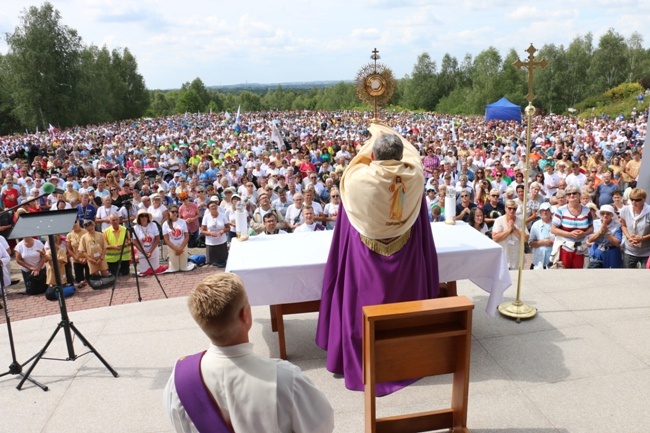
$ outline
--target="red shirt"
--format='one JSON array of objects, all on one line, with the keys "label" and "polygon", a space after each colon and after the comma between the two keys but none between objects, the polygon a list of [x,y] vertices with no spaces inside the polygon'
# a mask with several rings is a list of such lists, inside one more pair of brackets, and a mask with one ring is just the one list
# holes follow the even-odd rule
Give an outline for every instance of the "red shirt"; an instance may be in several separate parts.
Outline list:
[{"label": "red shirt", "polygon": [[5,208],[13,207],[18,205],[19,191],[12,186],[12,187],[5,190],[2,194],[2,199]]}]

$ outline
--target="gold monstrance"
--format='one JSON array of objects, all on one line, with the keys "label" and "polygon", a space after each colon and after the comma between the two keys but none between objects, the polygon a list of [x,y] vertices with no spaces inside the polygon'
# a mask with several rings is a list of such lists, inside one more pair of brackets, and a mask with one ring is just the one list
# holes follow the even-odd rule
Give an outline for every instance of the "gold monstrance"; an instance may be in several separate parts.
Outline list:
[{"label": "gold monstrance", "polygon": [[530,102],[524,111],[527,117],[526,148],[526,163],[524,177],[524,191],[522,217],[523,222],[522,233],[520,241],[520,254],[518,268],[518,278],[516,300],[509,302],[505,302],[499,305],[498,309],[501,314],[508,317],[515,318],[519,323],[521,319],[526,319],[534,317],[537,312],[536,308],[526,304],[520,300],[520,296],[522,276],[522,271],[524,264],[525,234],[526,215],[528,198],[528,187],[531,139],[531,131],[532,119],[535,112],[535,107],[531,104],[535,97],[533,90],[533,81],[534,69],[537,67],[546,68],[548,63],[545,57],[540,61],[535,61],[534,54],[537,51],[531,42],[530,47],[526,50],[529,54],[527,61],[518,60],[512,64],[518,68],[526,67],[528,74],[528,93],[525,98]]},{"label": "gold monstrance", "polygon": [[376,62],[380,57],[376,48],[372,52],[371,58],[373,62],[366,65],[361,68],[358,73],[355,80],[357,94],[361,100],[374,106],[373,122],[378,120],[378,105],[385,104],[392,98],[394,91],[396,82],[391,69],[382,64]]}]

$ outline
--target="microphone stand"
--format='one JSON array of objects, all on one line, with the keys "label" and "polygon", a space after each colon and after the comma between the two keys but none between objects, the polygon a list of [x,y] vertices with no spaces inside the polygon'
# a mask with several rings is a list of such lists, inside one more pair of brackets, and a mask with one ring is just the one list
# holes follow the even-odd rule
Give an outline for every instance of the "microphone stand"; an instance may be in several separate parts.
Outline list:
[{"label": "microphone stand", "polygon": [[43,186],[43,194],[29,199],[24,201],[17,205],[0,211],[0,215],[3,215],[21,207],[29,203],[33,202],[49,195],[53,193],[57,193],[61,194],[65,191],[59,189],[55,187],[52,183],[46,182]]},{"label": "microphone stand", "polygon": [[48,391],[48,387],[29,377],[29,373],[25,375],[22,371],[24,366],[31,362],[38,354],[35,355],[22,364],[17,361],[15,348],[12,331],[8,304],[4,281],[4,265],[0,263],[0,291],[1,291],[4,304],[4,309],[9,342],[11,353],[12,361],[7,372],[0,374],[0,377],[10,374],[15,375],[19,375],[23,378],[17,388],[18,390],[25,380],[28,380],[39,387],[44,391]]}]

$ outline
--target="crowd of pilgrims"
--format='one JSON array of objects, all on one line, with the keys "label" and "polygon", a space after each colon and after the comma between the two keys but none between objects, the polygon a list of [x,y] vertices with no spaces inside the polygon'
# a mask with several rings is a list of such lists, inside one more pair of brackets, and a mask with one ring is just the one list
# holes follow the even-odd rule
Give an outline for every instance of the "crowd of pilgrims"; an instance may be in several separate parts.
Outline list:
[{"label": "crowd of pilgrims", "polygon": [[[39,238],[5,239],[21,214],[77,208],[78,217],[72,230],[56,237],[56,257],[65,283],[84,286],[92,275],[128,275],[130,262],[135,260],[140,275],[193,270],[189,248],[205,253],[207,265],[225,267],[230,241],[236,236],[235,217],[237,210],[247,212],[250,236],[258,236],[334,229],[341,200],[338,182],[357,149],[368,137],[370,112],[269,112],[242,113],[236,120],[228,114],[191,114],[100,125],[0,137],[0,172],[2,208],[10,210],[0,215],[0,257],[6,269],[12,257],[20,265],[28,293],[41,292],[41,287],[55,284],[49,242]],[[479,117],[447,116],[433,113],[383,112],[382,119],[421,151],[425,180],[423,188],[431,222],[444,221],[447,214],[468,223],[503,246],[511,268],[517,265],[522,228],[535,268],[545,268],[560,262],[563,267],[645,267],[650,253],[650,211],[642,185],[636,185],[646,132],[648,110],[640,109],[631,116],[582,118],[553,115],[535,116],[531,125],[532,145],[526,178],[526,125],[514,122],[486,121]],[[530,193],[523,222],[523,186],[527,182]],[[445,209],[445,196],[456,195],[455,209]],[[58,189],[49,195],[42,190],[46,181]]]}]

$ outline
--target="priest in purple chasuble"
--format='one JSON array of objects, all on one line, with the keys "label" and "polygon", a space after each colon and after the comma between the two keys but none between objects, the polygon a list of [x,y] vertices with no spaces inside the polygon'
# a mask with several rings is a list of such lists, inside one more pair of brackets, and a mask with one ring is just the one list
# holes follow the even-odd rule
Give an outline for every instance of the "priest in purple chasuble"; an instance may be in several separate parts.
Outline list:
[{"label": "priest in purple chasuble", "polygon": [[[389,127],[374,122],[369,129],[372,135],[346,169],[340,183],[342,202],[340,206],[324,276],[321,303],[315,344],[327,351],[327,369],[333,373],[343,375],[347,389],[364,391],[362,367],[363,306],[436,298],[439,292],[438,263],[425,201],[423,168],[418,150],[406,140]],[[410,384],[414,380],[395,383],[382,383],[377,385],[377,395],[386,395]]]}]

